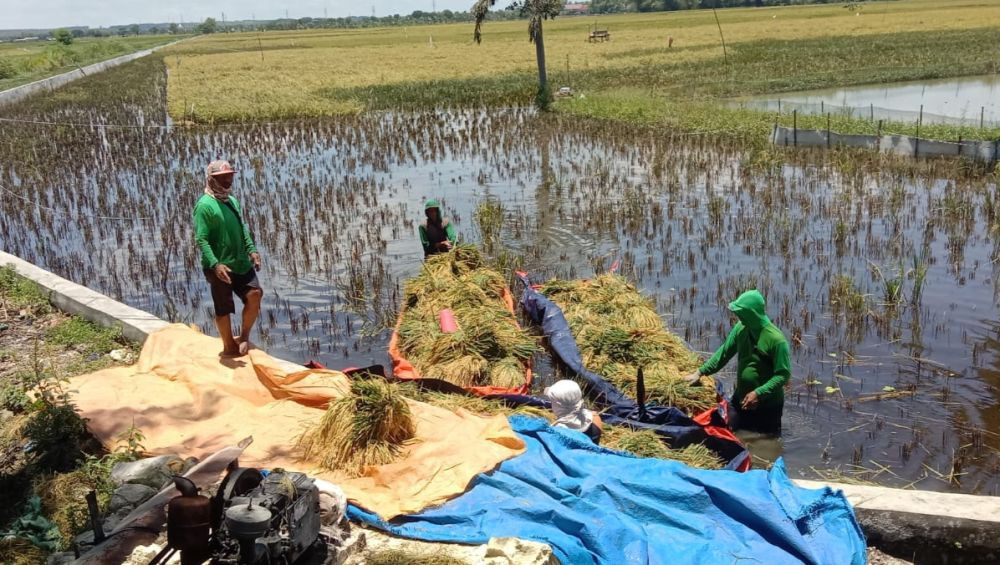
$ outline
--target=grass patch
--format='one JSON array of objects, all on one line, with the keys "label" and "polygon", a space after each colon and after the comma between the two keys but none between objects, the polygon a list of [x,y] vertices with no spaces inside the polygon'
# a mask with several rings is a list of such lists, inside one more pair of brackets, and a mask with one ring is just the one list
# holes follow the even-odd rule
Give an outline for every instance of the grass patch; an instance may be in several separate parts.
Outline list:
[{"label": "grass patch", "polygon": [[0,270],[0,302],[10,306],[33,309],[33,311],[44,310],[48,308],[48,299],[38,286],[17,274],[11,266],[2,266]]},{"label": "grass patch", "polygon": [[62,321],[47,330],[46,339],[49,344],[67,348],[75,348],[86,354],[96,354],[103,355],[125,344],[120,328],[105,328],[94,324],[77,316],[73,316]]},{"label": "grass patch", "polygon": [[87,38],[78,38],[68,46],[44,40],[0,44],[0,90],[4,90],[119,56],[175,41],[180,36],[158,35],[144,35],[131,37]]}]

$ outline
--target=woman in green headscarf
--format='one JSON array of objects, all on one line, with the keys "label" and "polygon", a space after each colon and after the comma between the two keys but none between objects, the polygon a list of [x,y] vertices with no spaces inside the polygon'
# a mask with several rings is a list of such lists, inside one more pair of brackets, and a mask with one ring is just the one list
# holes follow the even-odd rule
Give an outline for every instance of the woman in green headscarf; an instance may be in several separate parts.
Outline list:
[{"label": "woman in green headscarf", "polygon": [[765,299],[758,290],[751,290],[744,293],[729,305],[729,309],[739,320],[722,345],[698,370],[687,377],[688,382],[693,384],[703,375],[711,375],[720,370],[736,355],[738,361],[736,386],[732,399],[734,429],[746,429],[773,435],[780,435],[784,400],[784,388],[791,378],[790,356],[788,343],[782,332],[765,315]]},{"label": "woman in green headscarf", "polygon": [[419,234],[425,257],[445,252],[451,249],[457,241],[457,237],[454,227],[443,217],[439,202],[435,199],[431,199],[426,202],[425,207],[426,223],[419,225]]}]

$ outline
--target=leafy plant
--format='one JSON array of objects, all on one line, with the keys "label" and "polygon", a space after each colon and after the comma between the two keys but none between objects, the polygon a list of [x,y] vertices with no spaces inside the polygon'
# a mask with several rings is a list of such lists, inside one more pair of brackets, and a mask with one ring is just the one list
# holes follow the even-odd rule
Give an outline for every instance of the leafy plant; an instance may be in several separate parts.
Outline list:
[{"label": "leafy plant", "polygon": [[60,537],[58,528],[43,515],[41,499],[37,496],[32,496],[28,500],[22,515],[15,520],[6,531],[0,532],[0,538],[4,539],[13,538],[23,538],[35,546],[51,553],[60,550]]}]

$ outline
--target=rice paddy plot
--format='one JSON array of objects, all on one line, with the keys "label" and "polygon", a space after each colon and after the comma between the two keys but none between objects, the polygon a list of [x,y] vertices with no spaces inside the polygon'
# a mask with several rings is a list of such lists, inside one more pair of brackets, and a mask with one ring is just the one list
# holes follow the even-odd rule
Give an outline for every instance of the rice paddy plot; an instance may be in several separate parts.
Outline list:
[{"label": "rice paddy plot", "polygon": [[[725,305],[750,286],[763,290],[769,315],[786,333],[792,347],[793,377],[786,395],[784,438],[772,451],[784,454],[792,476],[814,476],[814,470],[850,469],[860,478],[892,485],[993,494],[1000,488],[997,388],[1000,384],[1000,202],[993,173],[958,160],[915,161],[848,151],[786,151],[723,137],[688,136],[616,122],[595,122],[561,114],[539,116],[529,109],[412,111],[239,125],[180,127],[168,118],[164,64],[152,57],[0,110],[2,118],[61,124],[0,122],[0,248],[134,306],[214,333],[210,298],[191,233],[191,208],[203,190],[202,168],[213,158],[228,158],[238,168],[235,189],[263,256],[264,303],[255,343],[280,357],[299,362],[315,359],[331,367],[388,364],[387,344],[404,298],[404,281],[420,274],[424,258],[417,235],[424,199],[436,196],[464,242],[479,242],[474,213],[484,200],[503,205],[498,239],[537,280],[594,278],[619,260],[621,274],[646,296],[663,324],[701,356],[718,347],[734,323]],[[732,370],[715,376],[729,392],[734,384]]]}]

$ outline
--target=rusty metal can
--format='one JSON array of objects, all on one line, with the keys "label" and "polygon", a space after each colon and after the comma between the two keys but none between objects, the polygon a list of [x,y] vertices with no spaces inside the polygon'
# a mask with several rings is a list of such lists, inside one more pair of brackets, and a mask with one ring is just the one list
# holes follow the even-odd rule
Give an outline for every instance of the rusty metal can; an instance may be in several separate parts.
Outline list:
[{"label": "rusty metal can", "polygon": [[195,496],[178,496],[171,500],[168,505],[167,527],[168,533],[168,542],[170,546],[182,551],[208,552],[210,537],[211,503],[208,497],[197,495]]}]

